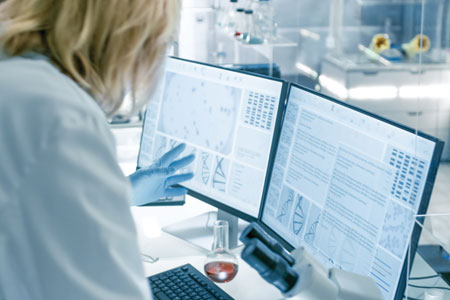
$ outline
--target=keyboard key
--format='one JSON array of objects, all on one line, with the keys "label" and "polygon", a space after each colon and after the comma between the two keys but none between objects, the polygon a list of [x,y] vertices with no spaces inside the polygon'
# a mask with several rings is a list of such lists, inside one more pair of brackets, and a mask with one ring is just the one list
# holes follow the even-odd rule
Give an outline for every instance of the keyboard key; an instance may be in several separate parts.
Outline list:
[{"label": "keyboard key", "polygon": [[170,298],[165,294],[162,292],[157,292],[159,293],[155,293],[155,297],[156,296],[158,300],[171,300],[171,298]]}]

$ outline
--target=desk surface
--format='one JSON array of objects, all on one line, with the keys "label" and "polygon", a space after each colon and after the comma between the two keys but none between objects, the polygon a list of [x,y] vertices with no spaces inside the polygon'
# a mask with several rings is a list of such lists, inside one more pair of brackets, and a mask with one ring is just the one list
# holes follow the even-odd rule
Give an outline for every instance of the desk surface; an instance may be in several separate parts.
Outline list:
[{"label": "desk surface", "polygon": [[[173,236],[163,231],[163,227],[209,211],[217,209],[187,195],[185,206],[147,207],[133,207],[132,211],[138,231],[140,244],[142,253],[158,259],[155,263],[145,263],[145,270],[147,276],[161,272],[179,266],[188,262],[202,272],[205,257],[207,250]],[[246,299],[271,300],[284,299],[278,290],[264,281],[256,272],[240,259],[239,253],[241,249],[237,247],[234,251],[239,260],[239,272],[233,281],[218,285],[235,299]],[[412,278],[436,274],[420,256],[416,255],[411,274]],[[415,281],[414,284],[425,286],[438,286],[449,287],[439,278]],[[414,298],[423,299],[424,289],[408,288],[407,295]],[[450,293],[446,290],[444,299],[450,300]]]},{"label": "desk surface", "polygon": [[[148,207],[133,207],[132,211],[138,230],[140,244],[142,253],[158,260],[154,263],[145,262],[145,267],[146,275],[148,276],[173,268],[188,262],[202,272],[207,250],[166,233],[161,229],[165,226],[215,209],[215,208],[202,202],[188,196],[184,206]],[[233,250],[239,261],[239,271],[235,278],[230,283],[219,284],[219,286],[231,296],[236,299],[283,299],[281,293],[274,287],[268,284],[258,275],[256,271],[248,266],[240,257],[241,247]],[[211,234],[211,243],[213,238]]]}]

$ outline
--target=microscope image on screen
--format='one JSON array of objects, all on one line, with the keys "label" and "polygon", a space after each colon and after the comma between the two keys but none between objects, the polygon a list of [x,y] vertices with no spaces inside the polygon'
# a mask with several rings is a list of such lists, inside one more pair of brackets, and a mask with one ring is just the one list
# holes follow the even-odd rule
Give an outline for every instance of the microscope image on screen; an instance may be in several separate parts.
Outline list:
[{"label": "microscope image on screen", "polygon": [[214,201],[228,206],[254,218],[259,214],[275,131],[281,115],[279,111],[284,84],[280,81],[241,73],[235,71],[169,57],[164,77],[148,105],[143,127],[141,146],[138,163],[140,167],[151,164],[162,155],[180,143],[186,144],[186,148],[181,155],[195,154],[195,159],[186,169],[180,170],[194,173],[194,178],[181,184],[192,192],[202,196],[205,201]]},{"label": "microscope image on screen", "polygon": [[[171,72],[167,72],[165,79],[166,87],[164,91],[162,105],[158,127],[158,131],[183,140],[187,140],[196,145],[205,148],[215,151],[224,155],[231,154],[235,133],[235,129],[237,122],[237,111],[239,110],[241,98],[241,90],[237,88],[229,86],[216,84],[209,82],[207,85],[203,80],[178,74]],[[210,125],[219,122],[224,126],[214,127]],[[187,97],[190,101],[185,101]]]}]

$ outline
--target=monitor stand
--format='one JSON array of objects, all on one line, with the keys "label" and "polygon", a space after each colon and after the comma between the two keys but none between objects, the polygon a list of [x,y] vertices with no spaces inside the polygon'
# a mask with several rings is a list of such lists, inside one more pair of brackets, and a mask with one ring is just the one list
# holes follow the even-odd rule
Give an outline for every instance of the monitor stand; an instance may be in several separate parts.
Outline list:
[{"label": "monitor stand", "polygon": [[163,231],[182,239],[209,251],[211,249],[213,242],[213,229],[214,223],[217,219],[229,221],[229,248],[233,249],[241,245],[240,241],[238,239],[239,235],[249,223],[220,209],[217,211],[211,211],[182,221],[177,223],[166,226],[162,228]]}]

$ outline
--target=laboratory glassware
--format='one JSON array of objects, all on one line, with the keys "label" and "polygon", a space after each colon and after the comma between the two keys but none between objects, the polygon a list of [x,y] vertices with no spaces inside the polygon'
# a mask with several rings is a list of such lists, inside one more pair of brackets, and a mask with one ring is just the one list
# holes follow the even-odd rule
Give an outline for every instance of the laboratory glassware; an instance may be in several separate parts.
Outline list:
[{"label": "laboratory glassware", "polygon": [[217,220],[214,224],[214,239],[212,249],[206,256],[204,267],[205,274],[212,280],[219,283],[229,282],[235,277],[238,271],[238,261],[235,255],[229,251],[229,226],[227,221],[223,220]]}]

